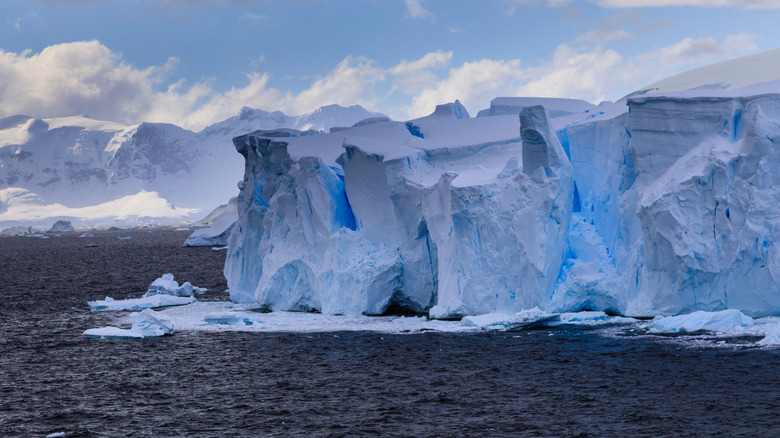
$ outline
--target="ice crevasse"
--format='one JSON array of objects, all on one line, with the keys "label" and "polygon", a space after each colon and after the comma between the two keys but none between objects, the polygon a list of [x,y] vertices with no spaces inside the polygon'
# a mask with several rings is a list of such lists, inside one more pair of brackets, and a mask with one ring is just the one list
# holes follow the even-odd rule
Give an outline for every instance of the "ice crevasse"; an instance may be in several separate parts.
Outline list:
[{"label": "ice crevasse", "polygon": [[326,134],[305,137],[292,130],[259,131],[233,139],[246,164],[238,201],[238,221],[231,234],[225,269],[233,301],[257,302],[274,310],[315,310],[330,314],[380,314],[391,311],[429,312],[433,318],[450,318],[490,313],[513,313],[536,307],[549,312],[597,310],[642,317],[736,308],[753,317],[780,313],[780,252],[774,243],[780,236],[780,156],[774,142],[780,139],[780,83],[767,83],[736,91],[704,90],[631,97],[625,102],[597,105],[566,99],[501,98],[494,101],[496,108],[472,119],[458,102],[439,106],[431,116],[406,122],[372,120]]}]

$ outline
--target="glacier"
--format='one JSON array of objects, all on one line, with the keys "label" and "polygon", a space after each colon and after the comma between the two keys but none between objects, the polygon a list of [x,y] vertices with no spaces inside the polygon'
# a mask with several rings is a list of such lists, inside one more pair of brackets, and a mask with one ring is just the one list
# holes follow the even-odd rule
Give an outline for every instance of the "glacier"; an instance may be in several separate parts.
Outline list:
[{"label": "glacier", "polygon": [[238,220],[230,235],[224,271],[233,302],[259,304],[270,310],[315,311],[333,315],[420,313],[443,319],[489,314],[513,315],[533,308],[556,313],[586,310],[638,317],[736,309],[751,317],[780,314],[780,252],[774,242],[780,238],[779,186],[780,155],[774,145],[780,138],[780,82],[766,82],[742,88],[640,93],[617,102],[595,105],[568,99],[499,98],[472,119],[459,102],[441,105],[429,116],[404,122],[379,119],[313,136],[294,131],[258,131],[234,138],[234,145],[245,161],[245,176],[239,184]]}]

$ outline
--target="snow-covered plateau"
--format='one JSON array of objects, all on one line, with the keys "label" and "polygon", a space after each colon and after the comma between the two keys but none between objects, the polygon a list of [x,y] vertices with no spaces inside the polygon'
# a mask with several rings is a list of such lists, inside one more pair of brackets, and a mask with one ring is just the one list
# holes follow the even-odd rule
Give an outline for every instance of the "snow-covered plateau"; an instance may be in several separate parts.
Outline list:
[{"label": "snow-covered plateau", "polygon": [[238,221],[230,236],[225,271],[233,302],[256,303],[273,310],[318,311],[327,315],[376,315],[392,312],[424,312],[441,319],[488,314],[512,315],[534,308],[553,313],[587,310],[641,317],[736,309],[753,318],[780,313],[780,220],[780,115],[780,82],[766,82],[732,90],[715,89],[646,93],[598,106],[571,99],[501,98],[473,119],[458,102],[439,106],[432,115],[403,123],[380,119],[319,135],[301,135],[296,131],[256,132],[234,138],[234,144],[246,161],[238,199]]},{"label": "snow-covered plateau", "polygon": [[170,124],[158,123],[143,123],[131,126],[96,120],[83,116],[42,119],[20,115],[0,119],[0,229],[17,225],[49,225],[57,219],[69,219],[76,227],[120,223],[172,223],[196,220],[237,194],[236,184],[241,178],[242,162],[230,143],[233,137],[250,131],[290,128],[308,134],[354,124],[364,119],[382,117],[359,106],[345,107],[331,105],[294,118],[281,113],[245,108],[236,116],[210,126],[197,133]]}]

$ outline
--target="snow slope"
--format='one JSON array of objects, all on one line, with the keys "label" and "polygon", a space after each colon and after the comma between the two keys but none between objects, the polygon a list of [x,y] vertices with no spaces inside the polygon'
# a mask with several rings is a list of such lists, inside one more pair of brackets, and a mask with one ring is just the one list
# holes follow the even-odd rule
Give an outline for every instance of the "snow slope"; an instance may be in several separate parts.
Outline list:
[{"label": "snow slope", "polygon": [[[335,126],[350,126],[361,120],[382,115],[369,112],[358,106],[346,107],[331,105],[301,116],[294,117],[245,108],[236,116],[208,127],[198,134],[169,124],[147,123],[131,126],[94,120],[84,116],[49,119],[37,119],[24,116],[14,116],[0,120],[0,191],[18,193],[24,189],[25,197],[15,196],[15,211],[7,212],[0,203],[0,226],[31,223],[56,217],[69,217],[79,222],[130,221],[143,217],[177,221],[191,219],[197,211],[209,211],[236,195],[236,182],[241,179],[242,161],[233,148],[231,138],[252,131],[284,128],[323,131]],[[136,211],[130,203],[107,214],[100,205],[116,206],[108,203],[130,196],[146,198],[154,191],[162,202],[153,203],[161,208],[151,210],[152,204]],[[34,202],[21,208],[29,200]]]}]

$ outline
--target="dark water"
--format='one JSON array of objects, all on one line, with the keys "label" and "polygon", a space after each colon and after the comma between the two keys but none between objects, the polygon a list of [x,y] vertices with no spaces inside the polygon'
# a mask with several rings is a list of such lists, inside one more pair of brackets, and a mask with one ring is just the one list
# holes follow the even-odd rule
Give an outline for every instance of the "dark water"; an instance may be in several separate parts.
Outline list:
[{"label": "dark water", "polygon": [[[663,338],[605,335],[603,329],[573,328],[510,333],[393,335],[359,332],[296,334],[178,332],[175,336],[141,341],[87,340],[80,333],[111,321],[111,313],[90,313],[85,301],[110,295],[115,298],[138,297],[150,282],[167,271],[180,280],[221,292],[226,288],[220,269],[224,253],[204,248],[180,248],[188,233],[168,231],[101,232],[94,240],[66,236],[48,239],[0,237],[0,436],[41,436],[62,431],[71,436],[477,436],[780,436],[780,350],[747,347],[697,348]],[[209,293],[205,299],[225,299],[225,293]],[[86,248],[84,244],[95,242],[99,248]],[[132,234],[133,240],[114,239]]]}]

